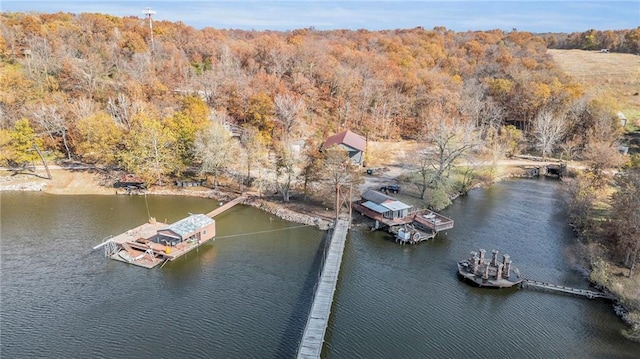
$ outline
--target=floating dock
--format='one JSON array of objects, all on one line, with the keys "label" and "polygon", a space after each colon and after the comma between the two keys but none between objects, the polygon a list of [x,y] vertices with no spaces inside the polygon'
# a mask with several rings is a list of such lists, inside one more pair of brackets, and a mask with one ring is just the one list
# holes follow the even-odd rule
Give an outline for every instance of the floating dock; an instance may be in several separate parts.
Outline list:
[{"label": "floating dock", "polygon": [[215,238],[216,230],[213,217],[231,208],[246,198],[241,196],[207,214],[193,214],[189,216],[171,224],[157,222],[152,217],[150,221],[116,236],[108,239],[93,248],[95,250],[103,248],[106,257],[119,261],[132,264],[149,269],[166,262],[174,260]]},{"label": "floating dock", "polygon": [[493,256],[491,261],[485,261],[485,250],[481,249],[477,252],[471,252],[470,258],[457,263],[459,278],[471,284],[479,287],[498,288],[505,288],[512,287],[517,285],[521,288],[527,288],[543,290],[558,293],[570,294],[591,299],[597,298],[601,298],[609,300],[616,300],[617,298],[611,294],[605,292],[574,288],[540,281],[522,278],[517,268],[513,266],[509,255],[503,255],[503,261],[499,262],[497,258],[498,254],[497,250],[492,251]]},{"label": "floating dock", "polygon": [[520,276],[518,269],[513,265],[509,255],[504,254],[502,262],[498,261],[498,250],[492,250],[492,257],[491,261],[485,260],[485,255],[486,251],[480,248],[479,252],[473,251],[468,259],[457,262],[458,274],[460,279],[478,287],[499,288],[508,288],[520,284],[523,280]]}]

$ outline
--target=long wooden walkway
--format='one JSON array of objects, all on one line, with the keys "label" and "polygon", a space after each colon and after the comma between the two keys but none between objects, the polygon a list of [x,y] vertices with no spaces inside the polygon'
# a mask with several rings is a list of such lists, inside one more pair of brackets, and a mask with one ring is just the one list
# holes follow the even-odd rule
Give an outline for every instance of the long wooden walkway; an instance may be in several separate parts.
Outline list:
[{"label": "long wooden walkway", "polygon": [[206,214],[210,217],[212,218],[216,216],[229,209],[237,204],[238,204],[245,200],[247,198],[244,196],[240,196],[233,200],[232,200],[221,206]]},{"label": "long wooden walkway", "polygon": [[610,300],[615,300],[616,298],[612,295],[608,293],[603,292],[580,289],[557,285],[549,283],[533,280],[526,279],[522,281],[521,287],[526,288],[531,288],[540,289],[569,294],[585,297],[591,299],[598,298],[602,298]]},{"label": "long wooden walkway", "polygon": [[330,315],[333,298],[337,283],[349,225],[349,222],[345,220],[338,220],[335,227],[326,259],[318,286],[316,290],[314,299],[309,316],[298,351],[297,358],[320,358],[324,340],[324,338]]}]

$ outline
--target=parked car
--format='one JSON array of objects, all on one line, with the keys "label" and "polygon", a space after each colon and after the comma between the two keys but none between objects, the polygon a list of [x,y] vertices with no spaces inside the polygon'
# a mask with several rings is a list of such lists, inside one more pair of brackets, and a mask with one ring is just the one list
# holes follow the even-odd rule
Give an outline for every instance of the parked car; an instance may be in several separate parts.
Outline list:
[{"label": "parked car", "polygon": [[380,188],[380,191],[383,192],[399,193],[400,191],[400,186],[398,185],[387,185]]}]

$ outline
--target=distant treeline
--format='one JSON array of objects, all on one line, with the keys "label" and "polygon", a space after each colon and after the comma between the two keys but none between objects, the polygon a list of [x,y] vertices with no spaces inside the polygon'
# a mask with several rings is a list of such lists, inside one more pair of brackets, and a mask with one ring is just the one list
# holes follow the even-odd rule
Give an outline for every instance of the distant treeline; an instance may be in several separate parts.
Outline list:
[{"label": "distant treeline", "polygon": [[597,30],[593,29],[583,32],[575,32],[570,34],[564,33],[549,33],[539,34],[544,38],[548,48],[559,49],[568,49],[599,50],[606,49],[613,52],[640,54],[640,27],[635,29],[619,30]]}]

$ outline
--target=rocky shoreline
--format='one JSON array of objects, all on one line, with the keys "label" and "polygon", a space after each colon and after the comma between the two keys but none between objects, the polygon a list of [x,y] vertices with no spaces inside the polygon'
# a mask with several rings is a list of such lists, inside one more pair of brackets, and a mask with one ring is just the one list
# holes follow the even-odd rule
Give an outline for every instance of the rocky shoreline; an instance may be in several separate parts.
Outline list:
[{"label": "rocky shoreline", "polygon": [[28,182],[24,183],[3,185],[5,184],[0,185],[0,192],[19,191],[24,191],[35,192],[44,191],[46,187],[46,183],[42,182]]}]

